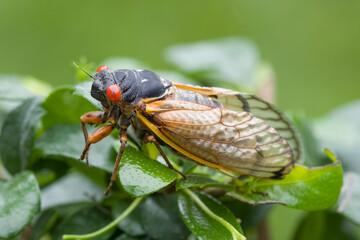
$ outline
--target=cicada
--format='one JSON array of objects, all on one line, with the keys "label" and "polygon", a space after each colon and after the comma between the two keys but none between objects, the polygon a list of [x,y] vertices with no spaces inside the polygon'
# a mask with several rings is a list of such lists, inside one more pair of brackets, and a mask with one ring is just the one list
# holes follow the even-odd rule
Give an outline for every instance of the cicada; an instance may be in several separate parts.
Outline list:
[{"label": "cicada", "polygon": [[[86,144],[80,158],[89,165],[88,158],[90,145],[99,141],[109,135],[115,128],[119,129],[119,136],[121,144],[109,185],[105,193],[107,196],[116,178],[119,166],[127,141],[127,129],[132,126],[138,138],[143,141],[154,143],[169,167],[185,178],[184,174],[174,168],[162,150],[162,145],[170,148],[180,155],[221,172],[225,174],[229,172],[268,179],[281,179],[292,170],[296,161],[301,158],[301,142],[293,125],[275,106],[253,95],[216,87],[201,87],[181,84],[167,80],[151,71],[142,69],[136,70],[123,69],[112,71],[106,66],[100,66],[94,76],[88,75],[94,80],[91,90],[91,96],[101,103],[104,111],[89,112],[80,117]],[[85,124],[105,124],[88,136]]]}]

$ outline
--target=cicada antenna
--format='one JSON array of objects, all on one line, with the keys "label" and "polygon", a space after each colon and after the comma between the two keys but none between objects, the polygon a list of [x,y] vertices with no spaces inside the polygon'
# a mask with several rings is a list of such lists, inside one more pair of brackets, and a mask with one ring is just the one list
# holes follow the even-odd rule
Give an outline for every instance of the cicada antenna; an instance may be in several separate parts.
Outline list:
[{"label": "cicada antenna", "polygon": [[95,78],[83,69],[80,67],[74,62],[73,61],[73,65],[85,73],[90,77],[95,80]]}]

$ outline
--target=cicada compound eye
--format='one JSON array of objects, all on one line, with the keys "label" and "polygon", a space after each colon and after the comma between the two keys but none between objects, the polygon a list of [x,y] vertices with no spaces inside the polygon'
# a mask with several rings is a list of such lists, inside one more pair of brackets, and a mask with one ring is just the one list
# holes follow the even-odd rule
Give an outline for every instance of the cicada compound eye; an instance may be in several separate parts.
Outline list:
[{"label": "cicada compound eye", "polygon": [[110,101],[115,102],[119,100],[121,96],[121,93],[119,88],[117,87],[119,86],[114,85],[110,85],[107,89],[107,97],[108,97]]},{"label": "cicada compound eye", "polygon": [[107,70],[110,68],[108,66],[104,65],[103,65],[99,67],[96,72],[105,71],[103,70]]}]

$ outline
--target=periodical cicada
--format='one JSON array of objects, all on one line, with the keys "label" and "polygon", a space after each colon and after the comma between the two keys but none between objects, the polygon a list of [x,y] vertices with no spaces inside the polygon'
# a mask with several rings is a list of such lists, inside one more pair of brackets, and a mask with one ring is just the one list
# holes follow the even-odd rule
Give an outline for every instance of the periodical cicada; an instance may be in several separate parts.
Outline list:
[{"label": "periodical cicada", "polygon": [[[139,139],[145,142],[153,142],[156,146],[170,168],[185,177],[182,173],[173,167],[163,152],[160,145],[165,145],[179,154],[223,173],[231,172],[269,179],[281,179],[293,169],[295,163],[302,155],[302,147],[297,133],[292,123],[274,106],[253,95],[215,87],[210,88],[185,85],[169,81],[148,70],[134,70],[122,69],[114,71],[110,71],[107,66],[100,66],[94,76],[88,75],[94,79],[91,90],[91,96],[100,102],[103,107],[103,111],[85,113],[81,118],[81,122],[86,144],[80,159],[85,160],[89,166],[88,155],[90,145],[99,141],[110,134],[115,128],[119,129],[119,134],[121,145],[120,150],[117,156],[111,180],[105,194],[108,194],[116,178],[120,162],[127,140],[127,128],[131,125]],[[107,123],[88,136],[85,124],[102,124]]]}]

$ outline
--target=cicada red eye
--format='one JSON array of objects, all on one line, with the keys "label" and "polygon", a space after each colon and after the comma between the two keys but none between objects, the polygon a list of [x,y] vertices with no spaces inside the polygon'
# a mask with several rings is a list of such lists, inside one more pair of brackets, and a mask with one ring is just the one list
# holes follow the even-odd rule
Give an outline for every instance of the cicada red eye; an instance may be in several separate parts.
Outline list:
[{"label": "cicada red eye", "polygon": [[99,67],[96,72],[105,71],[103,70],[107,70],[110,68],[108,66],[104,65],[103,65]]},{"label": "cicada red eye", "polygon": [[115,85],[110,85],[107,89],[107,97],[108,97],[110,101],[115,102],[119,100],[121,96],[120,89]]}]

